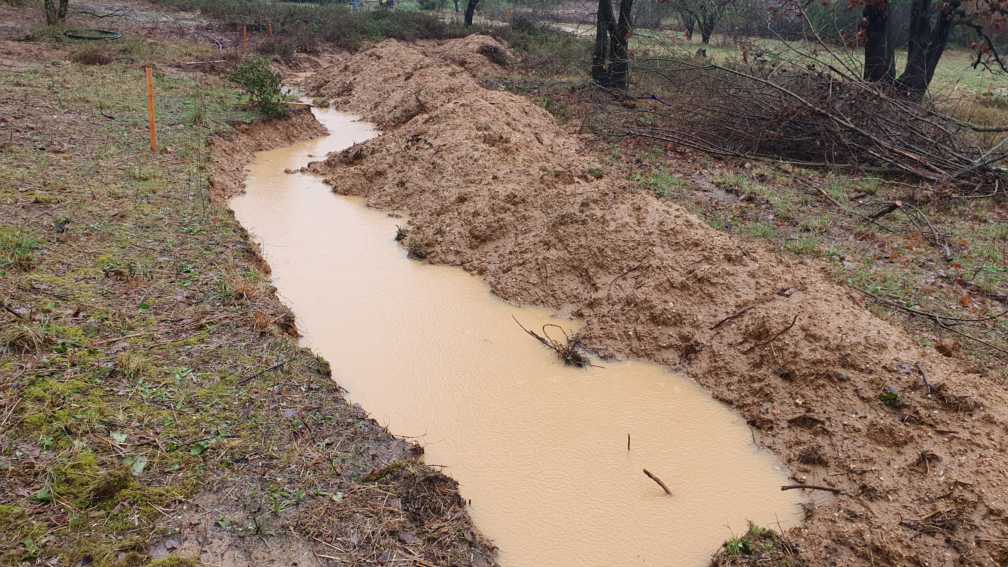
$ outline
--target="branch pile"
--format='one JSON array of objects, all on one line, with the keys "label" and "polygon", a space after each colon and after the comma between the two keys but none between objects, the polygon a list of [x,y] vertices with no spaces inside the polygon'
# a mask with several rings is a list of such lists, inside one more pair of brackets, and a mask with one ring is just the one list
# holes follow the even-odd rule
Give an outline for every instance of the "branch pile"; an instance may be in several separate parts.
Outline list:
[{"label": "branch pile", "polygon": [[753,65],[722,66],[689,59],[662,59],[646,61],[636,68],[639,87],[650,95],[642,97],[652,103],[629,105],[632,118],[620,113],[597,116],[593,126],[609,134],[652,138],[676,143],[718,155],[748,159],[774,159],[815,166],[851,167],[955,186],[962,192],[997,190],[1007,173],[997,165],[1008,156],[1003,141],[990,148],[981,148],[970,142],[969,132],[989,131],[943,115],[927,105],[881,91],[873,85],[814,70]]}]

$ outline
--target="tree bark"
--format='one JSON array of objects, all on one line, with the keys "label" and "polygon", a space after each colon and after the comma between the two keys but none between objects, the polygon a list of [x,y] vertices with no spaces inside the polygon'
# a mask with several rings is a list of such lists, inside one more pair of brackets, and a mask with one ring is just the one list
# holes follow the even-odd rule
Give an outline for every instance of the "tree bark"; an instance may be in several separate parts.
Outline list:
[{"label": "tree bark", "polygon": [[629,75],[628,45],[632,27],[631,21],[633,0],[621,0],[620,7],[619,19],[611,38],[611,50],[609,78],[610,86],[624,90],[628,89]]},{"label": "tree bark", "polygon": [[876,0],[866,4],[863,11],[865,42],[864,49],[864,80],[872,82],[891,83],[895,78],[895,49],[892,31],[892,22],[888,0]]},{"label": "tree bark", "polygon": [[69,0],[55,0],[45,0],[44,5],[47,25],[51,26],[65,22],[68,9]]},{"label": "tree bark", "polygon": [[596,34],[591,71],[592,80],[600,85],[608,86],[609,78],[606,65],[609,52],[609,37],[615,28],[611,0],[599,0],[596,18]]},{"label": "tree bark", "polygon": [[907,63],[904,71],[897,81],[897,85],[911,98],[920,99],[926,93],[938,63],[946,47],[954,21],[955,12],[960,7],[960,0],[946,0],[941,6],[932,26],[930,0],[913,0],[911,11]]},{"label": "tree bark", "polygon": [[692,42],[696,21],[692,14],[684,11],[679,12],[679,17],[683,26],[686,40]]},{"label": "tree bark", "polygon": [[707,15],[700,19],[699,20],[699,24],[701,35],[701,40],[704,45],[709,45],[709,44],[717,23],[717,18],[711,15]]},{"label": "tree bark", "polygon": [[464,23],[465,27],[469,27],[472,25],[475,12],[479,4],[479,0],[468,0],[465,12],[464,19]]}]

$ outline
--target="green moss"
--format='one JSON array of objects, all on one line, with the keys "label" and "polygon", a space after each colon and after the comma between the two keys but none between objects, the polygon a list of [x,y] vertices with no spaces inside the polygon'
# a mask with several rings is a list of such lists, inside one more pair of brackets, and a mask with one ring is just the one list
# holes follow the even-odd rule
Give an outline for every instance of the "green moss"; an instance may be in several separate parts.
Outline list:
[{"label": "green moss", "polygon": [[0,505],[0,558],[0,563],[7,565],[13,565],[25,561],[32,561],[38,556],[40,541],[45,533],[45,528],[40,524],[31,520],[26,511],[17,506],[9,505]]}]

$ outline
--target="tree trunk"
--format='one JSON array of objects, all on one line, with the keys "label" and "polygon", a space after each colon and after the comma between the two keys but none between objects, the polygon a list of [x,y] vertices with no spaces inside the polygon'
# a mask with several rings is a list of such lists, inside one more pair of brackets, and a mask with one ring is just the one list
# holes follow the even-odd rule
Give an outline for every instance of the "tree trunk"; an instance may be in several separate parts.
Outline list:
[{"label": "tree trunk", "polygon": [[470,27],[472,24],[474,15],[479,3],[479,0],[468,0],[465,12],[464,19],[464,23],[465,27]]},{"label": "tree trunk", "polygon": [[687,41],[692,41],[695,27],[695,19],[692,14],[685,12],[680,12],[679,17],[683,26],[685,37]]},{"label": "tree trunk", "polygon": [[960,0],[946,0],[940,7],[933,26],[931,22],[931,11],[930,0],[913,0],[910,21],[910,32],[906,68],[896,83],[910,98],[920,99],[926,93],[938,63],[946,47],[951,30],[954,24],[954,14],[960,5]]},{"label": "tree trunk", "polygon": [[628,46],[632,25],[631,19],[633,0],[621,0],[620,7],[619,19],[611,38],[611,58],[609,77],[610,85],[615,88],[627,90],[629,82],[629,73]]},{"label": "tree trunk", "polygon": [[699,24],[701,35],[701,40],[704,45],[709,45],[712,36],[716,26],[717,20],[715,17],[707,16],[699,20]]},{"label": "tree trunk", "polygon": [[460,0],[454,0],[454,11],[455,13],[459,13],[460,12],[459,1]]},{"label": "tree trunk", "polygon": [[61,24],[65,21],[68,9],[69,0],[45,0],[44,5],[47,25],[53,26],[51,25]]},{"label": "tree trunk", "polygon": [[864,80],[872,82],[891,83],[895,78],[895,53],[889,4],[887,0],[877,0],[865,5],[863,10],[865,42],[864,49]]},{"label": "tree trunk", "polygon": [[609,52],[609,37],[615,28],[611,0],[599,0],[596,18],[596,34],[591,71],[592,80],[600,85],[608,86],[609,79],[606,65]]}]

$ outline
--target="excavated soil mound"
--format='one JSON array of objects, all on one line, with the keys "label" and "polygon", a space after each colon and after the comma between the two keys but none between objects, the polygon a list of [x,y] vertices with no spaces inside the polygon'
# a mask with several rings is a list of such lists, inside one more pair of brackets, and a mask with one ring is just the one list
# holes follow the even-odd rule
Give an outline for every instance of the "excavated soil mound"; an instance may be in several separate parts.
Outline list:
[{"label": "excavated soil mound", "polygon": [[491,72],[496,64],[484,52],[507,49],[490,38],[475,36],[455,42],[410,45],[389,40],[320,71],[312,86],[314,93],[383,126],[383,135],[310,166],[340,193],[364,196],[372,206],[405,212],[410,218],[407,246],[432,262],[460,266],[483,277],[503,299],[558,308],[586,321],[583,334],[588,345],[604,355],[646,358],[684,371],[747,418],[758,441],[782,456],[799,482],[831,486],[843,493],[809,511],[805,525],[790,532],[809,564],[941,565],[950,564],[1003,565],[1008,557],[1008,457],[1003,450],[1008,422],[1005,388],[988,376],[967,373],[960,363],[919,347],[906,333],[872,316],[858,293],[832,283],[815,263],[780,255],[713,230],[681,208],[608,177],[580,140],[564,132],[545,111],[522,97],[483,88],[473,75]]}]

